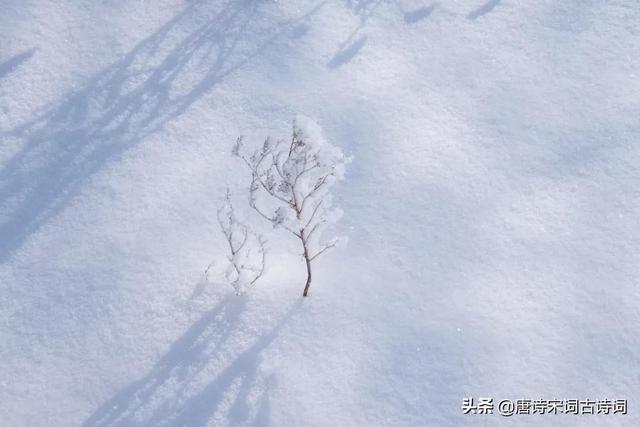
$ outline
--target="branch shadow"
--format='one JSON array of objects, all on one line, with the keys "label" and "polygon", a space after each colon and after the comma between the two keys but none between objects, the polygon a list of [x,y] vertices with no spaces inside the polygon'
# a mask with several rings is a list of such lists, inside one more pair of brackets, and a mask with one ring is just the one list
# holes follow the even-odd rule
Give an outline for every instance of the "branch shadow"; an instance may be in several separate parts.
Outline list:
[{"label": "branch shadow", "polygon": [[[217,84],[253,59],[295,22],[315,12],[317,8],[296,19],[267,26],[258,24],[255,16],[263,2],[259,0],[231,0],[224,2],[192,1],[180,12],[150,36],[140,42],[120,60],[95,75],[79,89],[35,113],[32,119],[6,132],[0,132],[0,144],[8,141],[18,143],[20,148],[6,161],[0,172],[0,248],[0,263],[10,257],[30,235],[62,211],[80,191],[87,181],[103,167],[183,113],[195,102],[211,91]],[[14,59],[5,68],[27,58],[28,52]]]},{"label": "branch shadow", "polygon": [[[355,14],[359,16],[359,23],[339,46],[337,51],[327,64],[328,68],[335,69],[351,61],[359,52],[363,47],[367,40],[367,36],[361,36],[357,37],[366,26],[369,20],[375,13],[379,6],[385,3],[385,0],[346,0],[345,7]],[[402,15],[403,19],[406,24],[413,24],[429,17],[434,11],[438,3],[434,3],[428,6],[409,11],[405,10],[398,0],[392,0],[395,6]]]},{"label": "branch shadow", "polygon": [[343,47],[334,55],[332,59],[328,62],[327,67],[332,68],[336,68],[350,61],[354,57],[355,57],[364,45],[367,39],[367,36],[362,36],[349,45]]},{"label": "branch shadow", "polygon": [[475,20],[480,17],[491,12],[494,8],[500,4],[501,0],[489,0],[478,8],[468,14],[467,18],[471,20]]},{"label": "branch shadow", "polygon": [[[211,367],[210,362],[223,357],[230,350],[225,346],[236,330],[246,303],[246,299],[235,295],[225,298],[193,324],[170,348],[147,375],[123,388],[101,406],[83,423],[82,427],[187,426],[191,427],[206,426],[213,416],[221,416],[224,398],[234,394],[227,416],[233,425],[268,426],[270,413],[269,390],[276,384],[272,374],[266,380],[266,385],[254,405],[250,395],[257,390],[258,378],[257,372],[262,358],[261,354],[273,341],[300,305],[296,303],[270,328],[223,368]],[[213,376],[212,380],[203,386],[197,385],[208,376]]]},{"label": "branch shadow", "polygon": [[418,22],[429,17],[434,11],[438,3],[434,3],[427,7],[423,7],[410,11],[403,12],[404,21],[408,24],[413,24]]},{"label": "branch shadow", "polygon": [[14,56],[0,63],[0,79],[6,76],[15,70],[20,65],[28,60],[33,56],[37,49],[36,48],[32,48]]},{"label": "branch shadow", "polygon": [[350,61],[362,48],[367,40],[367,36],[362,36],[356,39],[356,37],[366,25],[369,19],[374,13],[378,6],[383,3],[383,0],[347,0],[345,6],[354,13],[359,16],[360,20],[358,25],[340,45],[337,51],[332,58],[327,64],[328,68],[336,69]]}]

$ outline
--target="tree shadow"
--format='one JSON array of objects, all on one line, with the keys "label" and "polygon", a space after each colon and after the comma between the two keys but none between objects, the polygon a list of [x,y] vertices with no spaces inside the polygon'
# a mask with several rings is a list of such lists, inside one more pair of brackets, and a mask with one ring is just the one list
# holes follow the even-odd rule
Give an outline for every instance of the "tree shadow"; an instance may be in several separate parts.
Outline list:
[{"label": "tree shadow", "polygon": [[[269,390],[276,384],[273,375],[268,377],[258,399],[251,399],[257,390],[258,378],[257,371],[260,365],[262,352],[270,345],[300,305],[300,301],[292,305],[286,313],[243,351],[221,369],[210,362],[223,360],[230,350],[226,344],[238,329],[238,325],[247,299],[233,295],[225,298],[193,324],[170,348],[147,375],[123,388],[96,410],[81,426],[86,427],[182,426],[187,425],[191,427],[206,426],[213,416],[223,416],[221,407],[224,400],[232,395],[226,415],[233,425],[245,425],[268,426],[270,413]],[[201,385],[202,378],[213,377],[210,382]]]},{"label": "tree shadow", "polygon": [[359,52],[366,42],[366,36],[362,36],[356,39],[356,37],[366,25],[368,20],[374,13],[377,8],[385,0],[346,0],[346,7],[359,16],[360,20],[358,25],[340,45],[337,51],[332,58],[327,64],[328,68],[335,69],[348,62]]},{"label": "tree shadow", "polygon": [[491,12],[494,8],[500,4],[501,0],[489,0],[487,2],[468,14],[467,18],[471,20],[475,20],[480,17]]},{"label": "tree shadow", "polygon": [[0,262],[6,260],[34,232],[64,209],[87,181],[104,166],[184,112],[225,78],[257,56],[284,31],[316,10],[312,10],[300,18],[272,25],[261,24],[256,15],[264,1],[259,0],[231,0],[221,4],[194,0],[153,34],[140,42],[120,60],[95,75],[81,88],[37,112],[32,119],[8,131],[0,133],[0,145],[4,141],[18,142],[20,147],[0,171],[0,237]]},{"label": "tree shadow", "polygon": [[268,392],[270,388],[276,386],[275,375],[271,374],[267,379],[267,384],[268,388],[262,395],[259,401],[257,406],[258,408],[256,414],[252,423],[251,424],[252,427],[269,427],[271,423],[271,410],[270,397]]},{"label": "tree shadow", "polygon": [[[353,13],[359,16],[359,23],[339,46],[337,51],[327,64],[327,67],[334,69],[343,65],[350,61],[357,55],[364,45],[367,39],[366,35],[357,37],[366,26],[369,20],[374,14],[377,8],[386,2],[385,0],[346,0],[345,6]],[[430,16],[436,8],[437,2],[427,7],[423,7],[407,12],[397,0],[393,0],[393,3],[402,15],[403,19],[406,24],[412,24],[422,20]]]},{"label": "tree shadow", "polygon": [[353,42],[349,45],[344,47],[336,53],[332,59],[328,62],[327,66],[330,68],[336,68],[350,61],[360,50],[364,45],[367,39],[367,36],[362,36]]},{"label": "tree shadow", "polygon": [[427,7],[423,7],[410,11],[403,12],[404,21],[408,24],[413,24],[418,22],[429,17],[434,11],[438,3],[434,3]]},{"label": "tree shadow", "polygon": [[0,79],[4,77],[12,72],[20,65],[31,58],[37,50],[36,48],[32,48],[19,54],[12,57],[0,63]]}]

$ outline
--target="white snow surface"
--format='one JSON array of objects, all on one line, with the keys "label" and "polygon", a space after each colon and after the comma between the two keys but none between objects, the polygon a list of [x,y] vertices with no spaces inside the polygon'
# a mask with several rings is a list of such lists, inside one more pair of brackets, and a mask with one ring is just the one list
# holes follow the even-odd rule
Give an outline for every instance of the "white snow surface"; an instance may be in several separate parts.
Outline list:
[{"label": "white snow surface", "polygon": [[[113,426],[323,426],[640,425],[640,26],[640,3],[634,1],[552,0],[189,0],[2,0],[0,8],[0,427]],[[280,230],[270,230],[269,273],[248,295],[236,296],[230,286],[202,284],[203,269],[214,259],[226,256],[215,214],[229,185],[240,205],[250,178],[230,152],[238,135],[257,146],[269,135],[287,139],[296,113],[317,120],[327,140],[355,158],[335,188],[334,203],[345,212],[339,226],[350,242],[317,260],[310,298],[301,299],[305,275],[297,244]],[[505,399],[629,399],[629,415],[462,415],[462,397]]]}]

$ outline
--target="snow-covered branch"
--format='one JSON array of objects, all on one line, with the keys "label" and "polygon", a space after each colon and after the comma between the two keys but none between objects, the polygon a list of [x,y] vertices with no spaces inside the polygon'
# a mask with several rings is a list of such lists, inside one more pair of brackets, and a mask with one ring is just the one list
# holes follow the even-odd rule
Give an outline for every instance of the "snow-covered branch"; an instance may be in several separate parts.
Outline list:
[{"label": "snow-covered branch", "polygon": [[301,241],[308,274],[303,295],[307,296],[311,280],[311,261],[335,245],[335,241],[328,244],[321,240],[325,226],[339,219],[339,210],[332,208],[329,190],[333,184],[343,178],[345,166],[350,161],[340,149],[328,143],[324,138],[318,126],[308,119],[299,116],[293,123],[291,139],[287,141],[266,139],[261,148],[250,155],[244,155],[243,138],[238,138],[233,149],[233,154],[241,158],[248,167],[253,177],[249,190],[249,204],[261,217],[272,223],[274,227],[281,227],[295,235]]},{"label": "snow-covered branch", "polygon": [[[245,224],[236,217],[229,190],[228,189],[224,203],[218,210],[217,217],[221,230],[227,242],[229,250],[228,261],[228,267],[225,274],[226,279],[239,295],[252,286],[262,277],[265,270],[266,254],[266,242],[262,236],[254,232]],[[205,272],[207,276],[210,265]]]}]

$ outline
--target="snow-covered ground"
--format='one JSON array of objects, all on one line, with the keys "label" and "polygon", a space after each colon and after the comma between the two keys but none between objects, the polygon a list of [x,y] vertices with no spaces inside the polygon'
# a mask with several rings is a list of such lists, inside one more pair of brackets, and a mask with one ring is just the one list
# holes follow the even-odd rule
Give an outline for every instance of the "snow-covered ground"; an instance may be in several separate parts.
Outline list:
[{"label": "snow-covered ground", "polygon": [[[102,0],[98,1],[2,0],[0,11],[0,427],[114,426],[287,426],[640,425],[640,27],[640,3],[621,0],[311,0]],[[252,292],[238,298],[229,286],[202,284],[202,271],[226,249],[215,218],[227,185],[238,195],[251,178],[229,152],[239,134],[258,146],[267,135],[286,138],[296,112],[315,118],[331,143],[354,157],[333,199],[345,212],[340,228],[350,242],[319,259],[310,298],[301,299],[305,267],[285,232],[270,231],[270,271]],[[462,398],[629,399],[629,415],[462,415]]]}]

